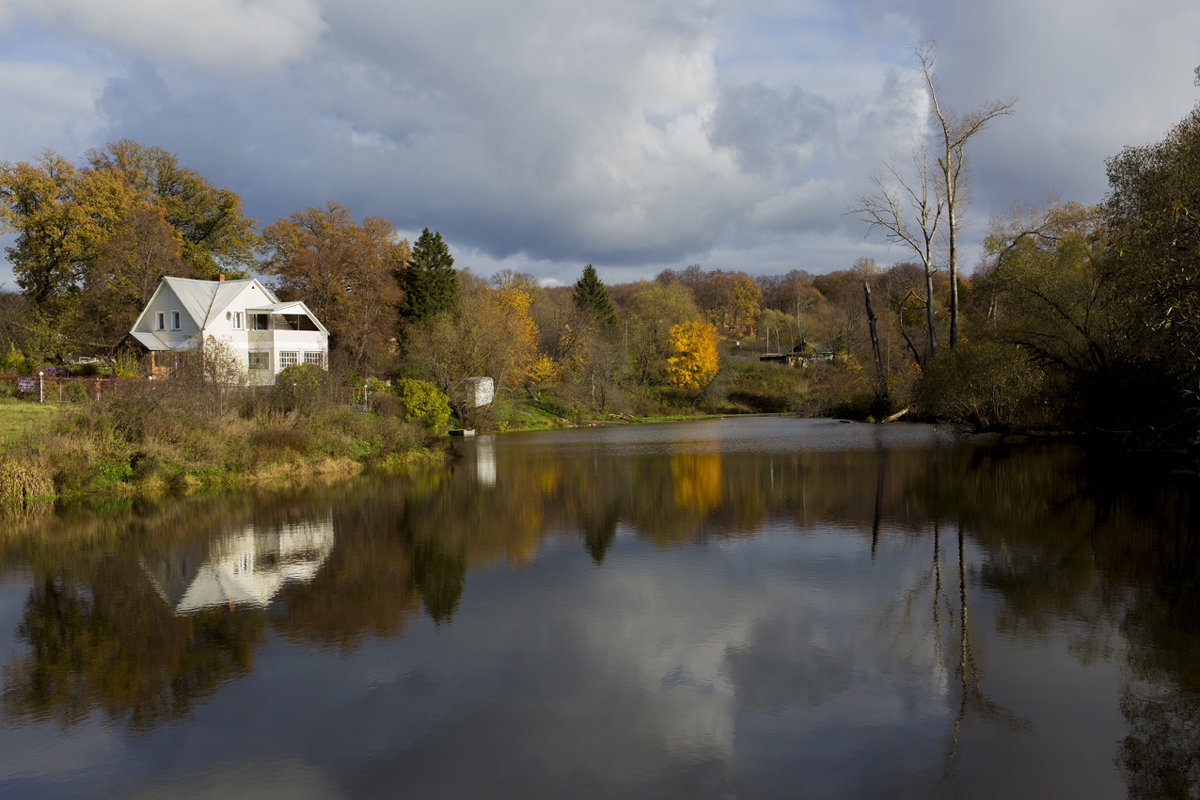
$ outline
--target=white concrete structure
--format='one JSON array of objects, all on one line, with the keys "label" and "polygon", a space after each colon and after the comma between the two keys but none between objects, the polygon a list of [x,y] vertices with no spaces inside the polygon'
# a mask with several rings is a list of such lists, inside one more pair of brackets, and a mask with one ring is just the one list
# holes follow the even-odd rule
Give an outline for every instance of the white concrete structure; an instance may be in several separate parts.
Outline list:
[{"label": "white concrete structure", "polygon": [[279,372],[292,364],[309,363],[328,368],[328,332],[302,301],[281,303],[272,291],[255,279],[210,281],[165,277],[129,333],[154,354],[192,350],[203,342],[216,341],[228,346],[247,370],[250,384],[272,385]]}]

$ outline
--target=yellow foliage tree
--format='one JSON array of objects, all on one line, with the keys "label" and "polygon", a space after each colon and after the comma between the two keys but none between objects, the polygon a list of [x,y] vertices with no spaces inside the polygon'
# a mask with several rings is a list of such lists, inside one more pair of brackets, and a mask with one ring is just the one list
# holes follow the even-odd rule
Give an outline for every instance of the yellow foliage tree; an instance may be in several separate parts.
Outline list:
[{"label": "yellow foliage tree", "polygon": [[559,363],[547,354],[542,353],[538,355],[529,373],[529,382],[535,386],[540,386],[553,383],[559,380],[561,371]]},{"label": "yellow foliage tree", "polygon": [[684,322],[671,328],[669,334],[669,343],[675,354],[668,358],[668,374],[673,384],[681,387],[700,386],[706,383],[715,373],[718,367],[718,358],[715,327],[711,324],[696,322]]},{"label": "yellow foliage tree", "polygon": [[503,322],[503,329],[494,332],[505,337],[509,346],[509,362],[508,379],[512,385],[516,385],[527,379],[538,362],[538,328],[530,313],[531,297],[528,291],[520,285],[510,284],[497,290],[493,298]]}]

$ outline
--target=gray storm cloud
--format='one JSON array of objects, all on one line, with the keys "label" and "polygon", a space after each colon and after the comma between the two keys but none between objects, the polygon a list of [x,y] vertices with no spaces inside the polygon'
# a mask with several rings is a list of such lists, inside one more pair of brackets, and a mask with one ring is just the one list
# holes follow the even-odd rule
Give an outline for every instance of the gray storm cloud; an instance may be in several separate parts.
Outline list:
[{"label": "gray storm cloud", "polygon": [[473,255],[477,272],[505,266],[570,281],[589,260],[620,279],[689,263],[770,273],[800,267],[817,273],[847,266],[860,255],[900,260],[843,213],[885,158],[903,162],[925,127],[927,106],[908,48],[923,35],[940,41],[939,78],[950,102],[962,112],[991,97],[1018,96],[1017,112],[971,142],[972,222],[965,238],[979,241],[988,216],[1019,198],[1038,203],[1051,193],[1092,203],[1104,194],[1103,158],[1160,135],[1196,101],[1189,31],[1200,29],[1200,11],[1178,1],[1139,12],[1134,22],[1117,2],[1047,7],[1030,2],[972,7],[914,0],[900,6],[759,4],[611,0],[580,6],[540,0],[493,3],[257,2],[161,3],[148,10],[133,2],[98,5],[77,0],[0,0],[1,73],[0,96],[8,122],[0,122],[0,160],[33,159],[48,146],[70,157],[123,136],[176,151],[184,163],[242,194],[247,211],[265,224],[304,207],[334,201],[393,220],[400,230],[440,229],[455,248]]}]

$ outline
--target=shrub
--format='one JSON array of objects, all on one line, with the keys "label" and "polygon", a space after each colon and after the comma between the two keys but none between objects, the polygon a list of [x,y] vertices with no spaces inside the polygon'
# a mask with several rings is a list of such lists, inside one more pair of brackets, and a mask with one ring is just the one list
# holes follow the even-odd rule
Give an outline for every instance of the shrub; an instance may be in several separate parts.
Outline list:
[{"label": "shrub", "polygon": [[250,440],[255,447],[271,451],[289,450],[297,452],[302,452],[310,445],[311,437],[308,432],[293,425],[281,424],[271,424],[255,430],[250,434]]},{"label": "shrub", "polygon": [[403,418],[409,422],[417,421],[430,431],[437,431],[448,427],[452,414],[448,397],[433,384],[419,379],[404,378],[395,382],[392,389],[403,407]]},{"label": "shrub", "polygon": [[332,401],[334,390],[334,380],[330,374],[318,365],[308,364],[297,364],[286,368],[280,372],[273,387],[269,391],[271,405],[278,411],[287,412],[298,411],[308,414],[312,414],[328,406]]},{"label": "shrub", "polygon": [[35,365],[32,360],[16,348],[15,344],[10,344],[8,351],[0,356],[0,373],[13,374],[31,374],[34,370]]},{"label": "shrub", "polygon": [[68,382],[63,393],[63,399],[70,402],[83,402],[89,399],[89,394],[87,389],[82,381],[76,380]]},{"label": "shrub", "polygon": [[1043,372],[1016,346],[974,339],[942,352],[926,369],[914,388],[914,400],[921,413],[938,419],[967,425],[978,430],[1013,430],[1045,425],[1048,400],[1047,383]]}]

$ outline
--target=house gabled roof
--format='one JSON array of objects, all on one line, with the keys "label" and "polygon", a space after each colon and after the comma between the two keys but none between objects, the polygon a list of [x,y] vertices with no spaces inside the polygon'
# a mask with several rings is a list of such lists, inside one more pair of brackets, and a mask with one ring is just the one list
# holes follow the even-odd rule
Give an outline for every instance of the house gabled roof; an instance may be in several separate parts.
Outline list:
[{"label": "house gabled roof", "polygon": [[136,331],[162,291],[167,290],[180,302],[183,311],[199,329],[203,329],[218,318],[248,285],[257,285],[272,303],[278,303],[278,299],[271,289],[255,279],[218,281],[167,277],[163,278],[131,329],[130,334],[148,348],[154,350],[173,349],[157,334]]},{"label": "house gabled roof", "polygon": [[218,281],[163,277],[163,284],[170,288],[197,326],[203,328],[215,321],[248,286],[257,285],[272,301],[277,303],[278,299],[270,289],[255,279]]},{"label": "house gabled roof", "polygon": [[158,351],[175,349],[154,332],[141,332],[133,329],[129,334],[148,349]]}]

